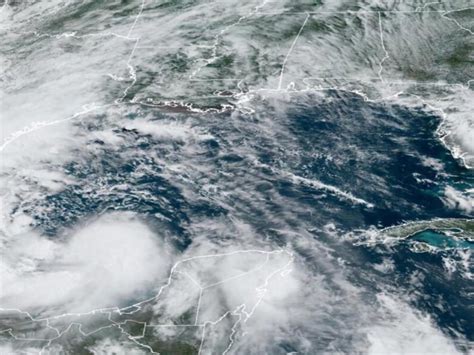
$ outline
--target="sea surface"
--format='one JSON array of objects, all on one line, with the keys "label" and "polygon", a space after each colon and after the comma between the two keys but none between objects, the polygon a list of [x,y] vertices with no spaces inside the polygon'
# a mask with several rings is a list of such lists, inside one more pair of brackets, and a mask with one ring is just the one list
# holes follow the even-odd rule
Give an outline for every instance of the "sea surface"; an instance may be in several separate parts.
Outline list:
[{"label": "sea surface", "polygon": [[4,1],[0,15],[7,19],[0,35],[6,44],[0,58],[3,106],[0,187],[3,207],[0,222],[0,354],[458,354],[474,352],[474,214],[474,172],[472,168],[471,65],[468,61],[472,7],[457,9],[454,4],[372,2],[297,3],[209,2],[145,1],[77,2]]}]

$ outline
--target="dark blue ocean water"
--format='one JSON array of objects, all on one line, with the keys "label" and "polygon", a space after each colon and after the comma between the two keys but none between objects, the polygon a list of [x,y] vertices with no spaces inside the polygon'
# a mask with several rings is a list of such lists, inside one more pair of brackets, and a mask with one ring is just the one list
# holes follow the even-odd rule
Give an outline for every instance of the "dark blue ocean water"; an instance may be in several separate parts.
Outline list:
[{"label": "dark blue ocean water", "polygon": [[[168,120],[187,123],[209,134],[211,138],[194,142],[177,142],[159,139],[114,124],[113,118],[95,117],[77,124],[77,130],[87,135],[102,129],[110,129],[125,142],[119,146],[109,146],[104,142],[91,138],[88,149],[77,152],[77,160],[62,167],[63,171],[80,182],[32,204],[19,207],[34,217],[36,228],[53,239],[72,226],[111,211],[133,211],[161,231],[165,230],[179,249],[184,250],[193,240],[192,227],[195,220],[237,218],[251,226],[263,240],[282,246],[290,237],[278,231],[285,230],[303,231],[334,250],[347,264],[347,273],[353,282],[375,292],[383,287],[407,297],[415,307],[429,314],[446,333],[454,337],[463,334],[474,341],[474,313],[472,307],[473,284],[459,272],[447,273],[443,265],[443,258],[459,260],[458,249],[469,248],[468,242],[454,242],[432,231],[412,237],[441,248],[436,252],[414,252],[408,239],[395,245],[356,246],[344,236],[352,231],[386,227],[410,221],[449,217],[471,217],[463,211],[450,208],[443,202],[444,188],[450,186],[460,189],[474,186],[474,174],[454,160],[447,149],[441,144],[435,133],[441,119],[420,110],[408,109],[400,106],[366,102],[357,96],[333,92],[325,99],[308,96],[291,98],[285,105],[288,109],[283,112],[270,103],[261,101],[255,114],[226,113],[218,114],[171,114],[144,108],[132,112],[127,119],[134,120],[145,111],[157,121]],[[287,177],[294,175],[333,186],[373,205],[358,204],[314,185],[299,183]],[[380,263],[387,257],[394,261],[391,273],[380,272],[369,266]],[[167,164],[183,164],[185,172],[179,176],[165,175]],[[426,162],[438,161],[443,167],[442,171]],[[206,185],[214,185],[215,192],[209,193]],[[337,234],[327,232],[329,223]],[[418,275],[419,282],[413,284],[413,275]],[[223,237],[209,233],[210,239]],[[112,189],[116,185],[126,185],[120,189]]]}]

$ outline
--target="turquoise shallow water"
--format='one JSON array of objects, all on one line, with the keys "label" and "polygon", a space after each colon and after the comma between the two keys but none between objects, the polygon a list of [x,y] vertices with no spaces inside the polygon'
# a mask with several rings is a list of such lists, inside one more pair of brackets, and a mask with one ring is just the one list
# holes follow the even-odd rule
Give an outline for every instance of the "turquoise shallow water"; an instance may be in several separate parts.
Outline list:
[{"label": "turquoise shallow water", "polygon": [[470,249],[474,249],[474,243],[467,240],[457,238],[453,235],[448,235],[440,231],[432,230],[425,230],[414,235],[408,238],[410,240],[426,243],[437,248],[447,249],[447,248]]}]

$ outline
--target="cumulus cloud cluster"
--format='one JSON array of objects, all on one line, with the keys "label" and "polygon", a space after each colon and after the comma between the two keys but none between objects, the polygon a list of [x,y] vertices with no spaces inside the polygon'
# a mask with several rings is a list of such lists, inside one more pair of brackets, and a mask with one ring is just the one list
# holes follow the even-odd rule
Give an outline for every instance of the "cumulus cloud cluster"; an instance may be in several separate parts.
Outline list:
[{"label": "cumulus cloud cluster", "polygon": [[474,190],[472,189],[465,191],[460,191],[450,186],[446,186],[444,193],[444,200],[446,204],[451,208],[460,210],[470,215],[474,210]]},{"label": "cumulus cloud cluster", "polygon": [[[223,353],[279,353],[283,350],[307,353],[326,351],[343,353],[352,352],[395,354],[400,350],[431,350],[435,353],[451,354],[458,353],[451,340],[442,334],[429,317],[417,311],[388,291],[378,292],[373,299],[366,296],[368,289],[350,282],[319,243],[293,235],[296,240],[283,249],[268,249],[256,240],[251,229],[240,223],[236,226],[242,234],[241,243],[214,242],[201,236],[182,254],[169,247],[160,236],[130,214],[111,214],[72,232],[67,241],[53,241],[29,233],[8,244],[8,255],[2,258],[2,284],[9,286],[1,292],[0,307],[35,312],[44,311],[34,327],[37,337],[45,339],[43,346],[49,351],[69,350],[66,336],[75,344],[103,329],[90,348],[105,353],[112,351],[135,353],[148,349],[159,351],[162,343],[183,342],[204,353],[216,351]],[[38,350],[37,345],[9,338],[14,349]],[[21,329],[13,323],[15,336],[22,337]],[[307,248],[306,260],[297,252]],[[109,310],[89,312],[105,307]],[[131,324],[141,329],[132,331]],[[47,328],[44,321],[51,317]],[[143,301],[145,294],[152,296]],[[16,312],[9,311],[10,318]],[[22,324],[29,323],[26,317]],[[120,332],[114,334],[119,325]],[[60,336],[50,330],[59,331]]]},{"label": "cumulus cloud cluster", "polygon": [[378,294],[377,299],[381,306],[377,311],[380,315],[381,320],[367,329],[367,335],[369,343],[367,353],[371,355],[384,354],[405,354],[409,353],[418,354],[457,354],[459,353],[451,340],[447,337],[436,327],[428,316],[421,314],[407,305],[386,294]]},{"label": "cumulus cloud cluster", "polygon": [[33,232],[17,235],[15,239],[8,241],[2,250],[1,267],[1,282],[3,286],[0,301],[1,307],[20,309],[33,312],[40,311],[86,312],[96,308],[119,306],[133,298],[142,297],[152,291],[162,279],[167,277],[172,257],[171,253],[164,245],[159,236],[154,235],[147,226],[127,215],[108,215],[74,232],[65,240],[54,240],[41,237]]}]

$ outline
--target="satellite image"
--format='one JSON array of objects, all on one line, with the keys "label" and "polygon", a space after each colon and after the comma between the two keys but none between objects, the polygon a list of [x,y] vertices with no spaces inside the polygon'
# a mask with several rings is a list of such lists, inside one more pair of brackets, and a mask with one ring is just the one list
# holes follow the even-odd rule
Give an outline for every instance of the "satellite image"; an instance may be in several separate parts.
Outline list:
[{"label": "satellite image", "polygon": [[0,0],[0,354],[82,355],[195,354],[423,355],[474,354],[474,9],[472,0]]}]

